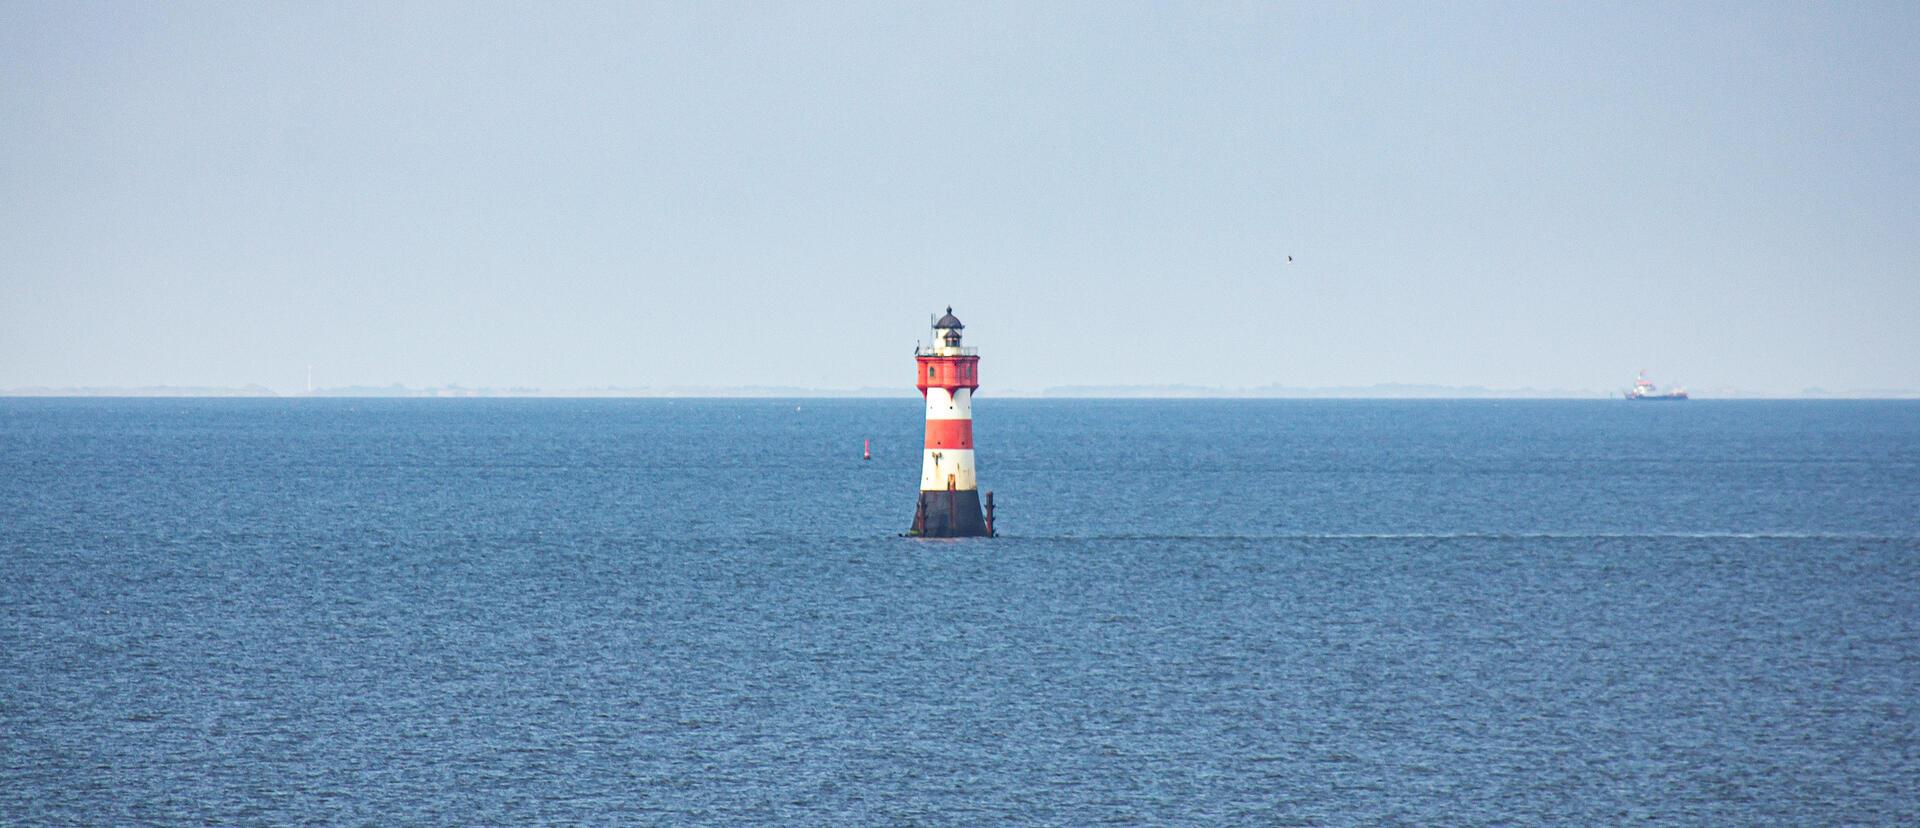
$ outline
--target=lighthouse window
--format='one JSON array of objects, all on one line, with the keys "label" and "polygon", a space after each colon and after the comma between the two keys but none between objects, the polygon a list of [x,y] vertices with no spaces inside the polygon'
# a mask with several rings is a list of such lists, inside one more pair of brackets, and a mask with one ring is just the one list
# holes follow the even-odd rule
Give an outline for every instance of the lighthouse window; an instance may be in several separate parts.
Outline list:
[{"label": "lighthouse window", "polygon": [[934,377],[935,371],[934,366],[929,366],[927,370],[928,377],[930,378]]}]

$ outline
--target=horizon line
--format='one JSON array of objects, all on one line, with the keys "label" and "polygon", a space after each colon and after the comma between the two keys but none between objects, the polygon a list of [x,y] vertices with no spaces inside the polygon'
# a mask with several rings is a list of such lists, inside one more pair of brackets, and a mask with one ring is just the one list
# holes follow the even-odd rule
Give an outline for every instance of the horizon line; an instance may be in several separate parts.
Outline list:
[{"label": "horizon line", "polygon": [[[915,389],[890,387],[820,388],[780,386],[613,386],[561,389],[448,385],[416,387],[397,383],[384,386],[353,385],[284,392],[254,383],[240,386],[28,386],[0,388],[0,398],[246,398],[313,399],[871,399],[912,398]],[[1003,399],[1507,399],[1511,400],[1620,399],[1623,389],[1507,388],[1400,383],[1377,383],[1363,386],[1281,386],[1232,387],[1169,385],[1078,385],[999,389],[991,395]],[[1701,399],[1805,400],[1812,399],[1903,400],[1920,398],[1920,389],[1877,388],[1834,390],[1814,387],[1792,392],[1727,387],[1698,389],[1694,394]]]}]

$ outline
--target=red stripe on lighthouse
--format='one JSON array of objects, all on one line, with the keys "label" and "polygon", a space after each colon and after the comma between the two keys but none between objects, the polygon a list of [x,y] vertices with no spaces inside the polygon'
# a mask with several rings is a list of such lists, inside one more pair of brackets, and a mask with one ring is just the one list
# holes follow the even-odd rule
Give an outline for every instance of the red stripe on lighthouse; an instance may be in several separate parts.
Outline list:
[{"label": "red stripe on lighthouse", "polygon": [[969,449],[973,448],[972,422],[969,418],[960,420],[926,420],[926,449]]}]

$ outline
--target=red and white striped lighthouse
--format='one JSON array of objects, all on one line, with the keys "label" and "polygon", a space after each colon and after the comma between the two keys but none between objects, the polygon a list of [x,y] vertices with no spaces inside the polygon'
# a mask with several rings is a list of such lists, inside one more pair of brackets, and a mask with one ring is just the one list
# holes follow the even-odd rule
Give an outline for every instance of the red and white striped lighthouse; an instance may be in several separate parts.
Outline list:
[{"label": "red and white striped lighthouse", "polygon": [[933,343],[916,350],[917,386],[922,391],[926,408],[926,432],[919,500],[909,535],[933,537],[964,537],[993,535],[991,492],[984,515],[977,485],[972,429],[971,397],[978,384],[976,349],[961,346],[963,324],[953,315],[951,306],[933,325]]}]

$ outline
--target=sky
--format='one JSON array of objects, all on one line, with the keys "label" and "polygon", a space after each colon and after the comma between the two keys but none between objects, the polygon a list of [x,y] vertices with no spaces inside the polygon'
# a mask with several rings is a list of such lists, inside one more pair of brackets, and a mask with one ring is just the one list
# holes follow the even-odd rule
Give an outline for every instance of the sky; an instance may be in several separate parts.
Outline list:
[{"label": "sky", "polygon": [[983,390],[1078,385],[1335,386],[1401,383],[1583,389],[1625,387],[1643,367],[1656,381],[1759,391],[1920,388],[1920,18],[1916,3],[520,3],[0,2],[0,386],[264,386],[290,392],[314,384],[565,388],[771,385],[828,388],[907,386],[929,314],[952,305],[982,357]]}]

